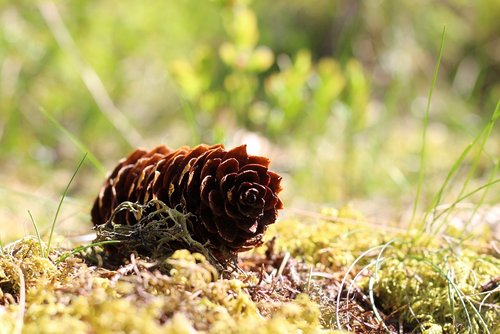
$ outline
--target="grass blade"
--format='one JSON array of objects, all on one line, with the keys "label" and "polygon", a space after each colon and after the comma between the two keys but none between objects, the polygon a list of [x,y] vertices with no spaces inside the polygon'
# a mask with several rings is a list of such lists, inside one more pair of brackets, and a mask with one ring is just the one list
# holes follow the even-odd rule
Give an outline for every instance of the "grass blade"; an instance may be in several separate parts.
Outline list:
[{"label": "grass blade", "polygon": [[44,249],[42,240],[36,223],[33,216],[32,217],[32,213],[28,209],[28,213],[30,217],[32,223],[34,227],[37,238],[39,243],[40,249],[42,256],[48,257],[48,250],[46,254],[45,253],[45,249]]},{"label": "grass blade", "polygon": [[424,119],[422,134],[422,145],[420,153],[420,164],[416,195],[413,205],[412,215],[410,221],[409,225],[409,229],[411,228],[414,222],[421,195],[422,184],[423,182],[426,153],[427,130],[430,111],[431,102],[433,93],[436,83],[444,47],[444,43],[445,37],[446,27],[443,27],[443,29],[439,54],[435,68],[432,82],[431,87],[429,91]]},{"label": "grass blade", "polygon": [[381,245],[378,245],[380,246],[376,246],[372,247],[365,251],[361,254],[354,260],[346,271],[344,276],[339,287],[339,292],[337,296],[336,303],[336,311],[335,309],[336,316],[337,328],[335,329],[342,330],[342,325],[340,321],[340,308],[341,292],[344,288],[346,284],[346,282],[350,273],[358,262],[364,257],[368,255],[370,253],[377,249],[383,248],[385,246]]},{"label": "grass blade", "polygon": [[475,145],[483,134],[483,130],[478,137],[476,137],[464,150],[459,157],[454,163],[450,169],[442,185],[436,194],[431,205],[426,214],[423,220],[424,223],[427,219],[428,215],[435,210],[435,209],[440,203],[445,189],[451,180],[458,170],[460,166],[465,159],[469,152]]},{"label": "grass blade", "polygon": [[87,152],[85,154],[81,160],[71,178],[66,187],[60,200],[52,223],[48,241],[47,246],[47,252],[49,252],[53,234],[54,230],[61,207],[65,197],[66,197],[68,191],[70,186],[76,175],[80,169],[87,156]]},{"label": "grass blade", "polygon": [[103,176],[106,172],[106,168],[102,164],[90,151],[88,147],[72,134],[55,118],[47,111],[45,109],[41,108],[42,113],[49,121],[53,123],[55,127],[68,137],[68,138],[80,151],[88,156],[88,159],[91,163]]},{"label": "grass blade", "polygon": [[462,305],[469,327],[469,333],[472,333],[472,323],[471,316],[467,307],[466,300],[472,309],[478,318],[486,333],[490,333],[487,325],[483,318],[479,312],[475,307],[460,290],[451,277],[446,273],[437,265],[427,260],[415,257],[411,257],[413,258],[427,264],[431,267],[440,275],[447,280],[447,281],[456,293],[459,300]]},{"label": "grass blade", "polygon": [[454,291],[452,286],[450,282],[453,279],[452,274],[453,276],[453,271],[449,268],[447,275],[447,276],[451,278],[451,280],[447,280],[448,299],[449,299],[451,317],[453,326],[454,327],[456,326],[456,322],[455,309]]},{"label": "grass blade", "polygon": [[39,2],[38,9],[60,49],[68,55],[75,65],[81,79],[102,113],[128,143],[132,147],[139,146],[143,141],[142,137],[138,131],[134,128],[128,119],[116,106],[110,96],[101,79],[95,70],[89,63],[85,61],[80,51],[62,17],[56,4],[52,1]]},{"label": "grass blade", "polygon": [[[465,159],[470,150],[481,140],[481,142],[478,153],[474,159],[472,166],[457,198],[462,196],[478,165],[480,156],[484,151],[484,147],[491,133],[496,122],[500,117],[500,100],[496,106],[495,110],[487,125],[482,130],[466,148],[455,162],[449,172],[443,184],[434,198],[431,206],[427,212],[423,221],[425,223],[429,214],[435,212],[436,207],[439,205],[446,187]],[[488,181],[490,182],[494,180],[498,166],[498,161],[497,161]],[[484,201],[487,193],[486,190],[481,199],[476,206],[473,215]],[[434,215],[433,219],[429,226],[431,230],[436,221],[441,215]],[[445,219],[436,230],[439,231],[440,227],[445,224],[447,219]]]},{"label": "grass blade", "polygon": [[191,141],[194,143],[199,143],[202,138],[198,125],[196,118],[196,114],[187,98],[183,97],[185,96],[179,92],[178,93],[179,99],[183,113],[188,124],[190,129],[191,135]]},{"label": "grass blade", "polygon": [[[489,188],[486,188],[477,204],[475,206],[468,220],[464,226],[460,236],[461,238],[465,232],[467,228],[471,223],[476,214],[479,209],[483,204],[485,200],[489,190]],[[500,168],[500,159],[498,160],[497,160],[488,180],[488,183],[492,182],[497,174],[497,173]]]},{"label": "grass blade", "polygon": [[379,313],[375,303],[374,292],[374,287],[375,283],[378,279],[378,272],[383,261],[382,255],[386,248],[390,246],[393,243],[397,240],[392,240],[384,244],[379,253],[376,260],[375,265],[375,269],[374,273],[370,276],[369,283],[369,296],[372,307],[373,312],[378,321],[383,325],[384,329],[388,332],[390,332]]},{"label": "grass blade", "polygon": [[439,219],[442,215],[448,212],[454,208],[457,204],[466,199],[472,196],[480,191],[484,189],[487,189],[495,184],[499,183],[500,182],[500,178],[499,178],[492,180],[481,186],[462,196],[454,201],[452,204],[437,215],[436,214],[435,220]]},{"label": "grass blade", "polygon": [[[499,111],[499,104],[497,103],[496,109],[487,125],[484,130],[485,133],[483,137],[478,151],[472,162],[472,165],[466,178],[462,185],[461,189],[457,197],[461,197],[463,195],[476,171],[479,164],[481,155],[484,151],[484,147],[491,133],[493,128],[496,121],[500,115]],[[447,216],[443,223],[446,223],[448,216]],[[490,180],[490,181],[494,178],[494,174]]]}]

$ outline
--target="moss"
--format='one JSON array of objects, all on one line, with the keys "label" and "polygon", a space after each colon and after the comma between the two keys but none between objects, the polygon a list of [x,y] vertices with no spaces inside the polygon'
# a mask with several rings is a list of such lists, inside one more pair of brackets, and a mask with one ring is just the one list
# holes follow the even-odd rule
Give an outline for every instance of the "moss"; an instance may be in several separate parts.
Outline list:
[{"label": "moss", "polygon": [[373,227],[366,227],[364,223],[366,219],[355,211],[345,208],[339,211],[333,210],[324,210],[324,214],[318,219],[290,220],[282,221],[270,227],[268,234],[277,238],[277,246],[279,250],[289,252],[292,256],[300,258],[313,265],[322,265],[333,271],[342,271],[352,264],[359,255],[370,248],[384,243],[387,236],[387,231],[383,229],[374,230]]},{"label": "moss", "polygon": [[20,269],[28,286],[35,282],[44,281],[49,281],[56,278],[60,272],[48,257],[43,257],[39,242],[34,237],[26,237],[4,247],[0,259],[0,300],[7,295],[18,295],[20,288],[20,276],[19,269]]},{"label": "moss", "polygon": [[500,316],[494,305],[500,303],[500,291],[493,292],[486,303],[481,304],[488,292],[481,291],[483,285],[500,275],[500,261],[492,256],[480,254],[470,250],[463,251],[460,255],[453,255],[448,248],[436,248],[423,253],[407,254],[403,257],[391,252],[387,253],[376,275],[377,279],[374,288],[374,294],[382,309],[389,312],[398,312],[403,323],[412,324],[425,333],[476,333],[485,332],[486,328],[493,329],[500,321]]},{"label": "moss", "polygon": [[[497,309],[500,302],[500,292],[483,291],[482,286],[500,276],[500,261],[493,256],[476,251],[471,247],[456,245],[443,247],[443,242],[437,238],[420,233],[403,233],[363,227],[364,218],[351,212],[331,211],[322,219],[301,221],[295,220],[284,221],[270,228],[270,234],[276,237],[279,250],[285,250],[313,265],[327,271],[341,273],[365,251],[374,247],[383,245],[392,240],[391,246],[384,251],[380,267],[375,276],[373,271],[366,271],[358,280],[365,293],[369,294],[369,279],[375,278],[374,295],[377,306],[386,314],[392,314],[410,329],[414,328],[424,333],[476,333],[485,332],[485,328],[493,329],[500,321],[500,316]],[[372,263],[372,269],[379,252],[375,251],[362,258],[347,276],[352,278],[367,264]],[[332,312],[332,305],[325,313]],[[455,291],[450,279],[459,291]],[[347,213],[349,221],[344,223]],[[463,302],[458,298],[461,293]],[[470,323],[466,317],[469,313]]]},{"label": "moss", "polygon": [[[347,286],[366,264],[373,263],[354,283],[349,305],[359,313],[340,314],[343,328],[369,328],[345,323],[342,319],[372,318],[364,322],[375,326],[379,325],[367,301],[372,278],[375,303],[389,327],[401,323],[408,332],[437,333],[484,333],[486,327],[493,328],[500,320],[497,309],[500,302],[500,293],[494,288],[500,273],[500,260],[469,247],[452,247],[422,234],[416,243],[415,236],[364,227],[362,218],[349,212],[349,221],[342,220],[347,213],[332,212],[320,219],[283,221],[270,228],[269,234],[275,238],[273,258],[262,254],[273,249],[259,249],[262,262],[254,261],[254,272],[235,272],[227,279],[202,255],[179,249],[160,264],[137,258],[135,262],[114,270],[88,266],[79,257],[71,256],[61,259],[62,250],[52,249],[48,258],[43,256],[37,239],[28,237],[6,246],[0,256],[0,334],[14,332],[17,320],[22,316],[24,333],[114,332],[209,333],[336,333],[328,328],[336,324],[336,297],[341,294],[340,308],[347,305],[346,287],[339,287],[342,277],[349,277]],[[369,253],[347,274],[346,269],[367,249],[385,244],[389,240],[394,240],[381,256],[378,271],[374,271],[377,251]],[[23,274],[26,293],[24,315],[19,307],[21,285],[19,268]],[[253,298],[251,284],[262,293],[283,294],[281,298]],[[279,286],[280,278],[275,275],[282,263],[291,283]],[[260,279],[266,280],[266,285],[257,286]],[[260,267],[266,265],[267,269],[259,275]],[[307,278],[312,271],[321,275]],[[284,255],[287,251],[290,255],[286,263]],[[168,269],[161,272],[152,268]],[[372,327],[373,333],[381,329]],[[462,302],[455,288],[461,293]]]},{"label": "moss", "polygon": [[[43,258],[30,237],[18,242],[0,256],[4,280],[19,282],[8,264],[23,260],[23,265],[33,265],[32,269],[26,271],[26,306],[23,333],[53,333],[84,332],[113,333],[121,332],[146,333],[156,332],[173,333],[193,333],[199,331],[212,333],[286,333],[299,331],[305,333],[324,333],[331,332],[322,328],[319,322],[319,307],[304,294],[292,302],[281,304],[270,318],[261,316],[258,308],[246,291],[246,285],[239,279],[220,279],[217,270],[200,254],[192,254],[185,250],[177,251],[165,261],[170,270],[169,275],[149,271],[140,261],[134,271],[138,270],[140,274],[127,274],[88,266],[71,256],[56,267],[50,259]],[[5,304],[0,309],[1,332],[9,333],[13,331],[19,311],[19,303]],[[19,283],[12,283],[14,299],[18,299]]]}]

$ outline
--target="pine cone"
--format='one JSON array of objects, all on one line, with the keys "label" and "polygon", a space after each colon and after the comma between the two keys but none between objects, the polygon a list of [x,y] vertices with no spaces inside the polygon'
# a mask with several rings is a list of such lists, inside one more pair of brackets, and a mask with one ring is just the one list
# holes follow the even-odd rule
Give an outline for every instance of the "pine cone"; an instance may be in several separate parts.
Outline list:
[{"label": "pine cone", "polygon": [[[160,200],[170,207],[189,213],[192,238],[203,243],[209,240],[215,247],[223,246],[234,252],[244,251],[262,244],[263,234],[269,225],[274,223],[277,217],[277,210],[282,209],[283,205],[277,195],[281,190],[280,184],[281,178],[278,174],[268,170],[269,158],[248,155],[245,145],[226,151],[222,145],[209,146],[201,145],[194,148],[182,147],[176,150],[170,150],[164,146],[160,146],[148,152],[140,149],[135,150],[128,158],[122,160],[106,180],[92,209],[91,214],[94,225],[104,224],[110,219],[115,208],[122,202],[129,201],[144,204],[153,199]],[[113,221],[118,224],[136,225],[137,221],[133,214],[116,214]]]}]

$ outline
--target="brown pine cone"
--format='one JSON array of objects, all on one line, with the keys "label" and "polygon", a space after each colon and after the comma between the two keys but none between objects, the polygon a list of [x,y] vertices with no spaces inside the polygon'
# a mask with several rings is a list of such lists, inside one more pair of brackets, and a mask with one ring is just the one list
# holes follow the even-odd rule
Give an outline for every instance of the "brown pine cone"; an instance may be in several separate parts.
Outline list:
[{"label": "brown pine cone", "polygon": [[[140,149],[135,150],[130,156],[122,160],[106,180],[92,209],[91,214],[94,225],[104,224],[110,219],[115,208],[122,202],[129,201],[144,204],[153,199],[160,200],[170,207],[189,214],[193,238],[201,243],[209,241],[215,246],[225,246],[231,251],[239,252],[247,250],[262,244],[263,234],[269,225],[274,223],[277,217],[277,210],[282,209],[283,205],[277,195],[281,190],[280,182],[282,177],[268,169],[269,159],[264,157],[248,155],[245,145],[226,151],[222,145],[209,146],[201,145],[194,148],[182,147],[176,150],[170,150],[164,146],[160,146],[148,152]],[[127,224],[132,225],[137,223],[133,214],[116,214],[113,221],[118,224]]]}]

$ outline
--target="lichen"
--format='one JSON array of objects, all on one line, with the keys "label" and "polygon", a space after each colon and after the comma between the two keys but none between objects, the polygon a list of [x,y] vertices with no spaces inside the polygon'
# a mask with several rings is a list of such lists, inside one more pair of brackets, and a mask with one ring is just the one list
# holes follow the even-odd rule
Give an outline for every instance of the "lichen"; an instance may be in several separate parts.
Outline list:
[{"label": "lichen", "polygon": [[[193,238],[191,222],[189,218],[190,214],[185,214],[169,207],[164,203],[158,200],[151,200],[145,205],[129,202],[122,202],[113,212],[111,218],[107,223],[96,226],[96,243],[109,242],[119,242],[119,246],[111,244],[107,248],[110,260],[119,262],[127,258],[130,253],[134,252],[154,258],[164,258],[172,255],[175,250],[184,248],[194,252],[202,253],[213,264],[220,270],[225,266],[220,262],[226,262],[234,260],[235,255],[225,247],[215,247],[209,242],[203,244]],[[114,216],[122,214],[133,214],[137,220],[135,225],[114,223]]]}]

